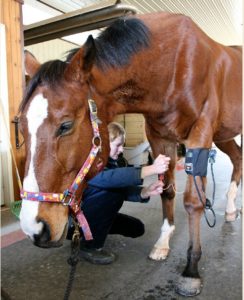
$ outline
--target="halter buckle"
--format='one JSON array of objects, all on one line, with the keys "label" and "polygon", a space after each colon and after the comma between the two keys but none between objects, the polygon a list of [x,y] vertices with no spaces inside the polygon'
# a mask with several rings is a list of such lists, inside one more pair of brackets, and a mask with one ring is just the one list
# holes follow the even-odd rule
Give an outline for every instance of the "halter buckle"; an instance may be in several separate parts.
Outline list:
[{"label": "halter buckle", "polygon": [[90,112],[94,115],[97,115],[97,107],[95,101],[91,99],[88,99],[88,103]]},{"label": "halter buckle", "polygon": [[67,189],[66,189],[63,194],[63,199],[62,197],[61,203],[65,206],[70,206],[71,203],[73,199],[73,194]]},{"label": "halter buckle", "polygon": [[95,147],[101,148],[102,142],[101,137],[98,135],[97,135],[93,137],[92,140],[92,145]]}]

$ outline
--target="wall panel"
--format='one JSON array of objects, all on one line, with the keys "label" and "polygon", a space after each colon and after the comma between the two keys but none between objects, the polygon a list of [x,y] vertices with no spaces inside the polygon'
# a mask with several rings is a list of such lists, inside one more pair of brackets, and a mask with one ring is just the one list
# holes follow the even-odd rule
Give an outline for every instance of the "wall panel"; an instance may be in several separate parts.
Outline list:
[{"label": "wall panel", "polygon": [[77,46],[76,45],[61,39],[57,39],[53,40],[25,47],[28,51],[29,51],[37,58],[39,62],[43,63],[49,60],[58,59],[64,60],[65,56],[66,56],[66,52],[74,48],[75,48],[79,47]]},{"label": "wall panel", "polygon": [[[7,64],[7,68],[8,96],[8,104],[9,116],[8,120],[10,129],[10,135],[11,143],[13,147],[14,155],[16,159],[18,168],[23,178],[25,156],[25,152],[23,148],[19,150],[15,149],[15,137],[14,126],[12,122],[11,122],[18,113],[18,108],[23,96],[24,77],[23,70],[23,46],[22,23],[22,8],[23,1],[11,0],[0,0],[0,23],[5,24],[6,42]],[[15,170],[13,170],[14,192],[14,196],[15,200],[19,200],[19,188],[17,183]],[[14,200],[12,199],[7,199],[7,202]],[[7,101],[4,98],[3,101]]]}]

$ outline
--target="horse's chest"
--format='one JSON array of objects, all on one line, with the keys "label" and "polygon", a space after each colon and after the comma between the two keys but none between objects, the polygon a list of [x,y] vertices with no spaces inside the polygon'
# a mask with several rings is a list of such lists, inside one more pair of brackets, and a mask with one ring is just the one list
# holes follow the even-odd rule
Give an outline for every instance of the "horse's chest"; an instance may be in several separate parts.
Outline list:
[{"label": "horse's chest", "polygon": [[188,134],[191,127],[191,125],[189,121],[189,118],[182,116],[181,117],[177,114],[170,114],[169,112],[169,114],[155,118],[149,118],[151,119],[146,121],[148,126],[158,135],[162,138],[167,140],[180,142],[184,141],[187,137]]}]

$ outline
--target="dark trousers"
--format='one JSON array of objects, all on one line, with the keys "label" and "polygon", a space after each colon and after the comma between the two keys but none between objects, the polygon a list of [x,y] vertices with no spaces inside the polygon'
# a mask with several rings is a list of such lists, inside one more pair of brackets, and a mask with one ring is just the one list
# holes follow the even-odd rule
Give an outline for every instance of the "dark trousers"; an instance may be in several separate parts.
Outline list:
[{"label": "dark trousers", "polygon": [[[124,195],[120,193],[106,191],[106,192],[98,197],[94,193],[94,196],[86,197],[82,205],[82,209],[90,227],[93,237],[93,241],[81,241],[86,247],[95,248],[100,248],[104,246],[105,241],[108,234],[119,234],[128,237],[136,238],[144,234],[144,225],[139,219],[119,213],[118,212],[122,206],[124,201]],[[68,233],[68,239],[72,232],[71,228]]]}]

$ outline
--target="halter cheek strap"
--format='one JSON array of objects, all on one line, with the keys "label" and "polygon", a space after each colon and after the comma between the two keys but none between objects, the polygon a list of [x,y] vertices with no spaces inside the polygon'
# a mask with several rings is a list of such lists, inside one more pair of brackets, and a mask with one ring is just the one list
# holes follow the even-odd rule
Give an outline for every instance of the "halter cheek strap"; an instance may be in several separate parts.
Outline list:
[{"label": "halter cheek strap", "polygon": [[93,134],[92,147],[88,156],[85,162],[81,168],[71,186],[62,193],[54,193],[32,192],[25,191],[21,188],[21,196],[22,200],[38,201],[43,202],[56,203],[60,203],[66,206],[69,206],[72,214],[77,220],[84,234],[85,240],[91,240],[93,239],[91,231],[83,212],[80,207],[81,199],[77,200],[76,196],[76,192],[82,182],[89,171],[98,153],[101,149],[101,141],[98,124],[97,111],[96,105],[93,100],[89,99],[88,101],[90,112],[90,118],[92,125],[93,130]]}]

